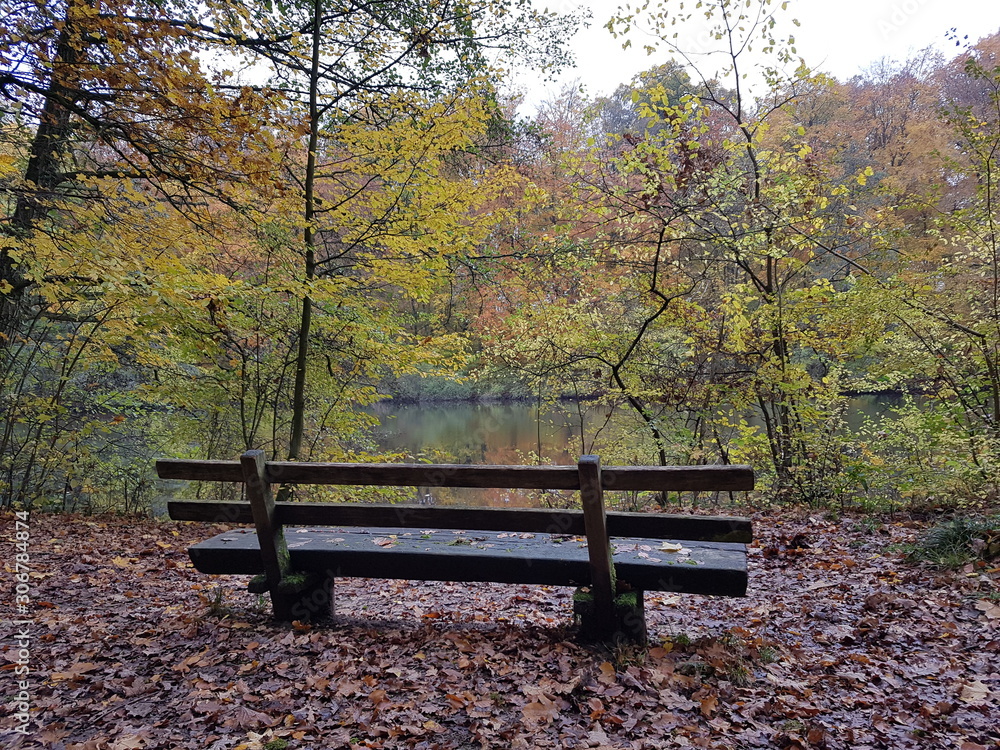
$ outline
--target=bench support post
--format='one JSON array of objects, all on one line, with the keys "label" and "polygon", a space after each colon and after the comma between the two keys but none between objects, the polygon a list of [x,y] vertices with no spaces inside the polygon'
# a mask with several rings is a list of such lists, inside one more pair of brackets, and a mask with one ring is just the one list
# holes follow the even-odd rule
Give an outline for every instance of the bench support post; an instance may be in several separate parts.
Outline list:
[{"label": "bench support post", "polygon": [[243,454],[240,460],[246,492],[251,507],[264,569],[264,579],[261,585],[251,584],[251,590],[262,593],[262,589],[269,592],[275,618],[281,621],[323,619],[332,612],[332,581],[320,576],[292,572],[283,527],[276,519],[274,498],[266,473],[266,463],[263,451],[251,450]]},{"label": "bench support post", "polygon": [[615,578],[606,520],[601,479],[600,459],[596,456],[587,455],[581,457],[578,463],[579,479],[590,566],[592,607],[589,614],[582,614],[582,630],[601,640],[611,639],[615,630],[614,605]]},{"label": "bench support post", "polygon": [[637,590],[629,591],[615,596],[613,604],[613,624],[610,631],[599,631],[597,612],[593,596],[589,590],[578,589],[574,595],[573,610],[575,619],[579,626],[579,635],[583,640],[646,645],[648,638],[644,609],[644,592]]},{"label": "bench support post", "polygon": [[578,468],[591,574],[591,584],[589,593],[578,591],[574,599],[574,613],[580,624],[581,635],[585,638],[604,641],[625,641],[645,645],[647,636],[642,591],[626,591],[619,594],[607,526],[599,456],[588,455],[580,458]]}]

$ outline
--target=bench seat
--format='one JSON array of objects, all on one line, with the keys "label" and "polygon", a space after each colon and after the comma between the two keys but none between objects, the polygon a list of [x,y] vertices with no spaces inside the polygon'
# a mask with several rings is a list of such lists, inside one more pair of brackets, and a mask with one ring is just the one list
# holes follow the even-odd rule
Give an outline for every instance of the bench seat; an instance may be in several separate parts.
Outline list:
[{"label": "bench seat", "polygon": [[[585,537],[552,534],[484,531],[422,530],[410,528],[382,528],[372,531],[349,528],[313,528],[285,527],[291,569],[340,577],[388,578],[468,582],[483,581],[577,586],[589,584],[591,573]],[[747,592],[746,546],[739,543],[683,541],[686,554],[661,550],[663,539],[618,538],[613,541],[613,558],[617,580],[636,590],[743,597]],[[264,572],[257,535],[252,529],[227,531],[191,547],[189,553],[196,570],[209,574],[258,574]]]}]

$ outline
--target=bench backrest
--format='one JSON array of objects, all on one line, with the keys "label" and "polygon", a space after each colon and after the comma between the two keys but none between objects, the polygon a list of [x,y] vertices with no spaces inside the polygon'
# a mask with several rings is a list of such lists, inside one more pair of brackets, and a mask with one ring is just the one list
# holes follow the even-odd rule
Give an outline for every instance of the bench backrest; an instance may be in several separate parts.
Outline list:
[{"label": "bench backrest", "polygon": [[[753,489],[755,475],[749,466],[632,467],[600,467],[597,458],[577,466],[488,466],[413,464],[348,464],[265,461],[260,475],[265,484],[297,484],[581,490],[582,465],[596,469],[599,501],[603,509],[602,491],[736,491]],[[585,510],[436,507],[407,504],[273,502],[273,522],[277,525],[300,525],[460,529],[585,535]],[[752,542],[751,522],[746,518],[639,513],[605,512],[607,534],[612,536],[703,541]],[[160,478],[243,483],[246,479],[241,461],[218,461],[162,459],[155,464]],[[243,523],[255,523],[251,502],[169,501],[167,510],[173,520]]]}]

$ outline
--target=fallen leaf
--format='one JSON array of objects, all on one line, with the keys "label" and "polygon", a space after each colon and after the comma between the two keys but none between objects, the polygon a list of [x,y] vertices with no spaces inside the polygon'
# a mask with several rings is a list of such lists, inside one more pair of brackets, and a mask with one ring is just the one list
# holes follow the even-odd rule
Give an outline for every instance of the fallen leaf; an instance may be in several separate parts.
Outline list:
[{"label": "fallen leaf", "polygon": [[272,723],[270,717],[262,713],[249,708],[241,705],[235,706],[227,713],[227,717],[223,722],[223,726],[242,729],[264,725],[268,727]]},{"label": "fallen leaf", "polygon": [[976,609],[982,611],[987,619],[1000,619],[1000,603],[984,600],[980,600],[974,605]]},{"label": "fallen leaf", "polygon": [[588,744],[592,747],[607,747],[610,741],[608,736],[600,723],[596,723],[594,728],[588,732],[587,738]]},{"label": "fallen leaf", "polygon": [[979,680],[973,682],[964,684],[960,692],[959,698],[963,701],[975,705],[983,704],[990,697],[990,691],[988,686]]},{"label": "fallen leaf", "polygon": [[145,740],[141,736],[129,734],[118,738],[109,746],[109,750],[142,750],[145,746]]},{"label": "fallen leaf", "polygon": [[700,699],[700,710],[703,716],[710,718],[714,713],[718,705],[718,696],[714,694],[710,694]]},{"label": "fallen leaf", "polygon": [[614,666],[609,662],[606,661],[600,665],[600,673],[598,676],[598,681],[610,686],[616,684],[617,676]]},{"label": "fallen leaf", "polygon": [[815,726],[814,728],[810,729],[806,738],[809,743],[816,746],[822,746],[826,741],[826,733],[824,729]]},{"label": "fallen leaf", "polygon": [[54,682],[79,679],[85,673],[92,671],[99,666],[94,663],[77,663],[70,667],[67,671],[52,673],[50,679]]},{"label": "fallen leaf", "polygon": [[691,550],[678,543],[663,542],[659,548],[659,551],[675,553],[681,555],[691,555]]},{"label": "fallen leaf", "polygon": [[811,584],[805,588],[806,591],[814,591],[839,585],[837,581],[828,581],[826,582],[819,582]]},{"label": "fallen leaf", "polygon": [[558,706],[551,700],[542,696],[536,701],[525,705],[522,710],[523,715],[526,721],[537,723],[548,723],[555,719],[559,712]]}]

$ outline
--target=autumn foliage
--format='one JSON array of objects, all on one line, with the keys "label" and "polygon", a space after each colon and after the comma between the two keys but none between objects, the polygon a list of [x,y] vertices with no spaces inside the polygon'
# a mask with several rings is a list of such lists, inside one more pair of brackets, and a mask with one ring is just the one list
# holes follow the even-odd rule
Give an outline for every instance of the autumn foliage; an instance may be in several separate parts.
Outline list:
[{"label": "autumn foliage", "polygon": [[[374,453],[364,406],[393,393],[399,378],[461,378],[494,392],[597,399],[608,412],[628,413],[602,453],[635,463],[751,463],[768,498],[826,506],[978,505],[996,499],[1000,434],[1000,277],[995,227],[1000,107],[997,36],[985,38],[949,60],[930,50],[900,64],[885,60],[846,82],[807,68],[778,6],[717,0],[705,6],[722,61],[711,69],[691,55],[670,4],[614,19],[609,28],[627,40],[633,28],[646,28],[659,62],[608,97],[568,91],[526,119],[498,84],[497,52],[557,64],[570,20],[517,3],[403,5],[126,3],[70,0],[16,4],[0,39],[4,100],[0,160],[6,215],[0,258],[0,382],[0,497],[4,506],[42,504],[69,509],[146,508],[155,490],[148,468],[155,454],[230,457],[250,447],[297,459],[365,458]],[[899,394],[890,423],[846,430],[848,393]]]}]

